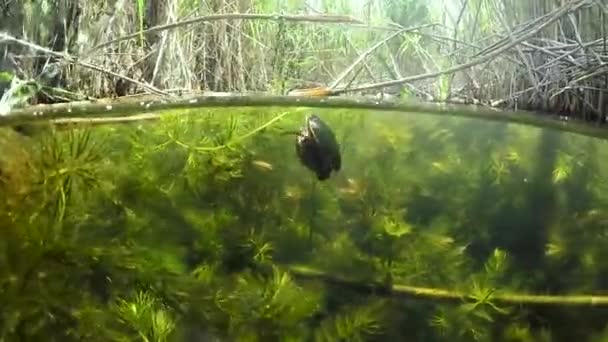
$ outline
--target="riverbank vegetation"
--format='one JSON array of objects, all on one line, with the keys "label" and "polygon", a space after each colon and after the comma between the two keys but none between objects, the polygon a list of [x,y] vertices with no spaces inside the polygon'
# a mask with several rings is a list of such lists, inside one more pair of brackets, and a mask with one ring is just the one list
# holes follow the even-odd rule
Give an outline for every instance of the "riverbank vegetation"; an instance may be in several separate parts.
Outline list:
[{"label": "riverbank vegetation", "polygon": [[538,0],[528,2],[477,0],[463,1],[373,0],[361,2],[337,1],[227,1],[155,0],[84,2],[57,0],[39,0],[24,2],[9,1],[0,10],[3,25],[0,29],[1,69],[25,80],[34,79],[54,89],[41,93],[36,101],[50,102],[96,97],[119,96],[143,92],[164,94],[197,91],[258,91],[282,94],[293,88],[325,87],[335,93],[357,94],[383,91],[393,95],[414,96],[427,100],[478,103],[490,106],[547,111],[602,122],[606,106],[605,90],[608,84],[606,73],[606,4],[599,0],[580,0],[557,2]]}]

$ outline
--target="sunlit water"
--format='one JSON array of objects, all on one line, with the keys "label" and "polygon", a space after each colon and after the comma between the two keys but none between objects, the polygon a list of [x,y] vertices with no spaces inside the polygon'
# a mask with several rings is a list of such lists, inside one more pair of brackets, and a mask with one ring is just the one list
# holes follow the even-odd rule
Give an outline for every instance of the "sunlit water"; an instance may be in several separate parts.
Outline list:
[{"label": "sunlit water", "polygon": [[[27,138],[6,132],[1,172],[6,206],[2,218],[5,234],[0,257],[2,333],[5,340],[59,340],[239,341],[565,341],[601,339],[607,311],[590,307],[507,305],[490,302],[448,303],[428,297],[418,300],[360,292],[355,284],[373,280],[398,284],[458,291],[483,299],[493,288],[497,293],[602,295],[608,287],[607,142],[546,129],[446,116],[387,112],[256,107],[250,108],[208,109],[169,113],[157,122],[97,126],[88,136],[60,131],[54,135],[40,133]],[[295,153],[295,136],[281,133],[300,129],[306,115],[315,112],[332,127],[342,148],[342,170],[323,183],[299,163]],[[290,274],[288,265],[307,266],[331,276],[350,278],[354,285],[332,285]],[[247,134],[287,111],[282,119],[255,134]]]}]

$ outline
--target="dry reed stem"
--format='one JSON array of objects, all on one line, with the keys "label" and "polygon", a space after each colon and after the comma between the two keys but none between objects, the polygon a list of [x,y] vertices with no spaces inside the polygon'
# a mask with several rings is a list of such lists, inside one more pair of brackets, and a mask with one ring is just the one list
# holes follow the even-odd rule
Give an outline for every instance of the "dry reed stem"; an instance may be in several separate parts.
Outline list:
[{"label": "dry reed stem", "polygon": [[[526,56],[523,52],[518,43],[514,47],[523,62],[524,62],[528,76],[535,89],[536,94],[540,92],[539,83],[534,72],[534,69],[530,62]],[[494,4],[495,6],[496,16],[502,24],[505,31],[510,41],[513,42],[517,40],[513,33],[509,25],[504,17],[504,13],[502,13],[497,7],[495,2]],[[503,5],[505,1],[503,0]]]},{"label": "dry reed stem", "polygon": [[544,28],[550,25],[569,12],[578,8],[587,2],[584,0],[574,0],[555,10],[548,19],[537,26],[522,34],[516,39],[505,45],[496,49],[492,52],[476,58],[469,62],[458,65],[441,71],[406,77],[396,80],[387,81],[373,84],[368,84],[350,88],[335,89],[333,92],[334,95],[348,92],[382,88],[389,86],[400,85],[409,82],[432,78],[461,71],[486,62],[496,57],[538,33]]},{"label": "dry reed stem", "polygon": [[124,75],[119,74],[114,72],[89,63],[79,61],[78,59],[65,53],[56,52],[38,45],[9,35],[5,33],[0,32],[0,38],[6,41],[10,41],[30,48],[52,56],[60,58],[68,62],[96,71],[114,76],[135,84],[154,93],[165,95],[169,95],[169,94],[155,87],[136,80]]},{"label": "dry reed stem", "polygon": [[[361,53],[357,48],[350,38],[344,33],[343,32],[343,36],[345,40],[346,40],[350,47],[357,55],[361,55]],[[368,63],[364,61],[363,63],[368,75],[372,80],[377,81],[375,78],[374,73],[372,69]]]},{"label": "dry reed stem", "polygon": [[202,16],[169,24],[156,26],[146,30],[140,31],[99,44],[88,51],[85,55],[89,54],[107,46],[123,41],[138,37],[143,34],[167,30],[199,23],[220,20],[233,20],[237,19],[254,20],[270,20],[277,21],[281,20],[297,22],[335,23],[355,23],[362,24],[363,22],[349,16],[331,15],[290,15],[268,14],[231,13],[229,14],[217,14]]},{"label": "dry reed stem", "polygon": [[406,32],[418,30],[423,28],[435,26],[435,24],[427,24],[409,28],[404,28],[397,31],[373,45],[359,56],[350,66],[343,71],[329,87],[331,89],[335,89],[340,82],[360,63],[369,55],[377,49],[388,41],[401,34]]}]

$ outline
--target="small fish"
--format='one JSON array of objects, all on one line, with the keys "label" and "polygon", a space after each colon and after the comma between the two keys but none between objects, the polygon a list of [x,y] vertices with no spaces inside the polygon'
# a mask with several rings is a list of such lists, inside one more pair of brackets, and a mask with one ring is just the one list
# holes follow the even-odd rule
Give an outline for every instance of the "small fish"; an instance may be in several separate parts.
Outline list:
[{"label": "small fish", "polygon": [[284,198],[293,200],[297,200],[301,199],[303,195],[303,191],[299,188],[294,186],[289,186],[284,190],[284,194],[283,196]]},{"label": "small fish", "polygon": [[251,163],[258,169],[264,171],[269,171],[273,170],[273,165],[265,161],[259,160],[255,160]]},{"label": "small fish", "polygon": [[352,178],[348,178],[347,181],[348,185],[339,189],[339,192],[344,195],[348,195],[353,196],[361,193],[362,192],[362,188],[360,184]]}]

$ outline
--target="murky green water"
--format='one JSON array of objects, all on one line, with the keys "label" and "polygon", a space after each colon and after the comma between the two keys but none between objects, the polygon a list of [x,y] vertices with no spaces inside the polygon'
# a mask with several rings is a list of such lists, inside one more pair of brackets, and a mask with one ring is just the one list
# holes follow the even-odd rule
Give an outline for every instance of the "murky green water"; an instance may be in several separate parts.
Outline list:
[{"label": "murky green water", "polygon": [[[608,287],[608,168],[606,142],[551,130],[461,118],[366,111],[259,108],[200,109],[189,115],[168,114],[158,122],[100,126],[91,130],[62,131],[25,137],[3,130],[1,168],[3,238],[0,247],[0,329],[4,341],[544,341],[602,341],[608,311],[597,305],[568,305],[569,295],[603,295]],[[342,170],[323,183],[297,161],[293,137],[279,132],[300,129],[305,115],[313,111],[334,128],[342,149]],[[430,288],[428,292],[397,286],[393,294],[363,286],[372,282]],[[512,297],[519,294],[557,295],[541,306],[537,297]],[[285,112],[283,118],[255,134],[248,134]]]}]

